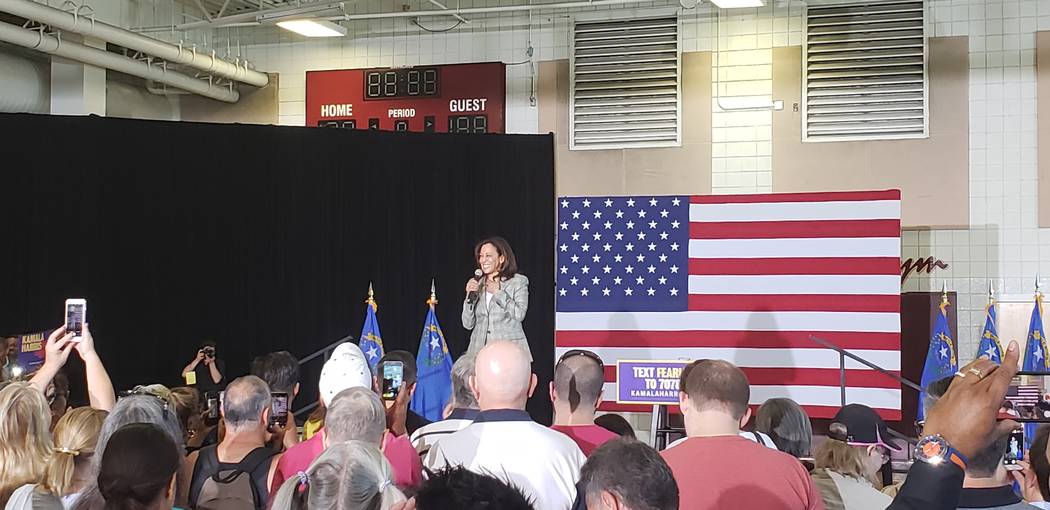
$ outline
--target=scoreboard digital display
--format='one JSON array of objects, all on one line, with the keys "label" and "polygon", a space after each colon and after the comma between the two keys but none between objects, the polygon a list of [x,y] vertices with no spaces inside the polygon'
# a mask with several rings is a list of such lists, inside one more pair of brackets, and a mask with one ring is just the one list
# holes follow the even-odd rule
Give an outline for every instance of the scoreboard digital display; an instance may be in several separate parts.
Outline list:
[{"label": "scoreboard digital display", "polygon": [[480,134],[485,133],[503,133],[505,129],[505,112],[506,76],[504,63],[478,63],[422,66],[401,68],[383,68],[313,71],[306,72],[306,124],[310,126],[350,129]]}]

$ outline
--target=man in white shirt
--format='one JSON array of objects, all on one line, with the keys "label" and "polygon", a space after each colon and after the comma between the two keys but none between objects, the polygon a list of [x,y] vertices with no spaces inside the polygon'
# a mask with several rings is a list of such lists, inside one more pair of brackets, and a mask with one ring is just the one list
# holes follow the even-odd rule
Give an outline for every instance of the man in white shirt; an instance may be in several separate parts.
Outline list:
[{"label": "man in white shirt", "polygon": [[478,353],[471,385],[481,410],[473,424],[441,439],[432,447],[424,463],[428,469],[439,470],[447,466],[461,465],[472,471],[492,475],[520,488],[534,503],[536,510],[567,510],[574,500],[581,467],[586,460],[576,443],[563,434],[533,422],[525,410],[525,403],[535,389],[538,380],[531,370],[528,354],[515,343],[497,341],[486,346]]},{"label": "man in white shirt", "polygon": [[424,459],[432,447],[439,439],[458,431],[472,424],[478,412],[478,404],[468,382],[474,375],[475,356],[468,353],[463,355],[453,364],[451,372],[452,389],[451,400],[445,411],[445,419],[424,426],[416,430],[411,436],[411,441],[417,452]]}]

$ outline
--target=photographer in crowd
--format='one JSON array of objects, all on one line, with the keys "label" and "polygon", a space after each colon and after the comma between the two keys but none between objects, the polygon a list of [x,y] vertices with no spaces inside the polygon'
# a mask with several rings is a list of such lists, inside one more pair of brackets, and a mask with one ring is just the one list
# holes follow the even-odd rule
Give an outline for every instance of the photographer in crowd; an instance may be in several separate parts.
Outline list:
[{"label": "photographer in crowd", "polygon": [[[207,393],[215,393],[223,389],[226,370],[225,363],[216,357],[216,343],[209,340],[202,343],[194,359],[183,368],[182,375],[187,385],[196,387],[203,399]],[[192,376],[186,376],[191,373],[195,374]]]}]

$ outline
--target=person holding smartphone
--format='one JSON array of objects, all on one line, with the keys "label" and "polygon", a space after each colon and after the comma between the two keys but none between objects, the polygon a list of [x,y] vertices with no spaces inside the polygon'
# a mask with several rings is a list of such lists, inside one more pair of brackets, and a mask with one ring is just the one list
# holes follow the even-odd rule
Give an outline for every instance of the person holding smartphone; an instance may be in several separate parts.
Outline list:
[{"label": "person holding smartphone", "polygon": [[[216,394],[222,389],[226,370],[224,362],[216,357],[216,342],[208,340],[202,343],[195,356],[182,371],[183,376],[187,381],[187,386],[195,386],[203,398],[210,393]],[[189,373],[194,373],[194,375],[187,377]]]},{"label": "person holding smartphone", "polygon": [[475,248],[475,258],[478,268],[475,272],[475,277],[468,280],[465,287],[466,295],[463,305],[462,322],[465,329],[472,330],[468,350],[469,354],[476,354],[487,344],[497,340],[511,341],[521,346],[531,362],[532,356],[522,324],[528,310],[528,278],[519,273],[515,256],[508,242],[503,237],[492,237],[479,242]]}]

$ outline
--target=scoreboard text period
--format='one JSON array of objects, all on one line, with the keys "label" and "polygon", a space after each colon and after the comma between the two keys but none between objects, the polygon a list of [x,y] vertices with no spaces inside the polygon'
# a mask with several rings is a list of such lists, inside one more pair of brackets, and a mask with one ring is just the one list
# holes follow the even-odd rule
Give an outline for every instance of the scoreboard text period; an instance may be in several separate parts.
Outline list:
[{"label": "scoreboard text period", "polygon": [[399,131],[467,133],[503,133],[505,129],[505,65],[501,63],[481,63],[421,66],[402,68],[385,68],[313,71],[306,72],[306,122],[308,126]]}]

